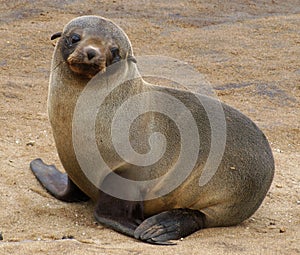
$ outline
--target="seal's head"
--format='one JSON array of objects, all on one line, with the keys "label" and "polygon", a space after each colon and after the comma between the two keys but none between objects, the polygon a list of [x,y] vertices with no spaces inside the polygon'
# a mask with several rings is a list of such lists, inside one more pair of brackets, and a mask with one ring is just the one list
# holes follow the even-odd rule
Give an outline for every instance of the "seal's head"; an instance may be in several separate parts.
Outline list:
[{"label": "seal's head", "polygon": [[61,37],[58,43],[58,45],[62,59],[74,73],[87,78],[91,78],[99,72],[104,72],[106,67],[123,59],[129,59],[135,61],[132,52],[131,44],[128,38],[121,28],[119,27],[111,21],[101,17],[95,16],[81,16],[69,22],[65,27],[62,33],[55,33],[51,38],[52,40]]}]

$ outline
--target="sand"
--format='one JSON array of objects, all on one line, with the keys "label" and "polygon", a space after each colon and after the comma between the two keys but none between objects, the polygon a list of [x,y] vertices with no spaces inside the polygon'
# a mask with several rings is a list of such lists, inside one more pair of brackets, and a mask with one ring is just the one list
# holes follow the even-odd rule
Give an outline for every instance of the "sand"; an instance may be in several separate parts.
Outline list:
[{"label": "sand", "polygon": [[[0,68],[1,79],[0,84],[0,202],[0,230],[4,239],[0,242],[0,254],[187,254],[300,254],[300,59],[300,1],[208,1],[136,1],[64,1],[28,1],[0,1],[0,33],[1,37]],[[47,95],[50,64],[53,48],[50,35],[63,29],[64,24],[74,17],[87,14],[102,15],[113,20],[125,30],[131,40],[136,56],[155,55],[169,56],[187,62],[205,76],[215,90],[220,100],[238,109],[248,116],[264,131],[270,142],[275,159],[276,171],[273,183],[264,202],[253,216],[238,226],[202,230],[180,241],[174,246],[159,247],[145,244],[115,232],[95,223],[92,202],[74,204],[64,203],[53,198],[42,188],[29,169],[30,160],[40,156],[48,163],[54,163],[61,169],[47,115]]]}]

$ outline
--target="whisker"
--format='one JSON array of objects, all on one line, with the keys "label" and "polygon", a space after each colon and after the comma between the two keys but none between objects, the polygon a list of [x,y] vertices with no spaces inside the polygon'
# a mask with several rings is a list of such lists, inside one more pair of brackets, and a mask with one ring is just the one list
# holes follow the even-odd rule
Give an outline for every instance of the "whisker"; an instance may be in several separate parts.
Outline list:
[{"label": "whisker", "polygon": [[63,62],[64,61],[60,61],[52,70],[52,72],[58,68]]}]

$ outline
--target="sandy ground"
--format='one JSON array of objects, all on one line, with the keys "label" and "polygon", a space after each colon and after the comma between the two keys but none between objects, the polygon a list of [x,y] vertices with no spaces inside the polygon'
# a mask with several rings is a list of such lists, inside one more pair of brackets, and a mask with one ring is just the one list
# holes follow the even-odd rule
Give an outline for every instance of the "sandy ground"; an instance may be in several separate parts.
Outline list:
[{"label": "sandy ground", "polygon": [[[0,0],[0,33],[1,37],[0,68],[0,188],[0,230],[4,239],[0,243],[0,254],[278,254],[300,254],[300,46],[300,4],[298,0],[278,1],[177,1],[71,1],[8,1]],[[169,247],[158,247],[139,242],[96,224],[92,216],[93,206],[91,202],[71,204],[61,202],[51,197],[40,185],[29,170],[29,161],[40,156],[48,163],[60,165],[47,116],[46,107],[48,81],[53,46],[49,39],[51,34],[61,30],[66,22],[75,17],[84,14],[95,14],[111,18],[125,30],[132,42],[136,55],[156,54],[173,57],[187,62],[207,77],[222,101],[240,110],[254,120],[267,136],[271,144],[276,163],[276,172],[273,184],[263,204],[253,216],[238,226],[202,230]]]}]

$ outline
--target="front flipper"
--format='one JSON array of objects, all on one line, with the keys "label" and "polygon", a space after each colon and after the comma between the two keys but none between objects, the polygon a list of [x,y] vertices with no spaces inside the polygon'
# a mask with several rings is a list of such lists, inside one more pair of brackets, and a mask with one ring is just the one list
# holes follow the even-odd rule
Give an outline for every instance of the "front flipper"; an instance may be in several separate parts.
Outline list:
[{"label": "front flipper", "polygon": [[30,167],[32,171],[38,180],[47,191],[52,195],[58,199],[67,202],[75,202],[86,201],[90,198],[84,194],[72,181],[72,180],[68,178],[67,174],[62,173],[53,165],[48,165],[44,163],[41,159],[35,159],[30,163]]},{"label": "front flipper", "polygon": [[176,240],[189,235],[202,228],[204,224],[204,214],[198,211],[189,209],[173,209],[173,210],[160,213],[149,218],[142,222],[139,226],[134,232],[134,237],[148,243],[157,244],[175,244],[168,241],[172,240]]},{"label": "front flipper", "polygon": [[134,231],[143,220],[143,206],[142,202],[138,201],[128,201],[113,197],[101,191],[100,190],[99,199],[95,211],[94,215],[96,220],[100,223],[116,231],[132,237],[134,237]]},{"label": "front flipper", "polygon": [[[134,231],[138,226],[144,219],[142,196],[140,190],[138,186],[132,185],[125,186],[117,181],[114,177],[114,172],[105,177],[100,187],[99,196],[94,215],[97,221],[102,224],[119,232],[129,236],[134,237]],[[130,201],[121,199],[110,195],[101,190],[108,190],[110,189],[114,189],[112,190],[117,191],[125,197],[131,197],[128,195],[136,194],[136,197],[141,201]]]}]

